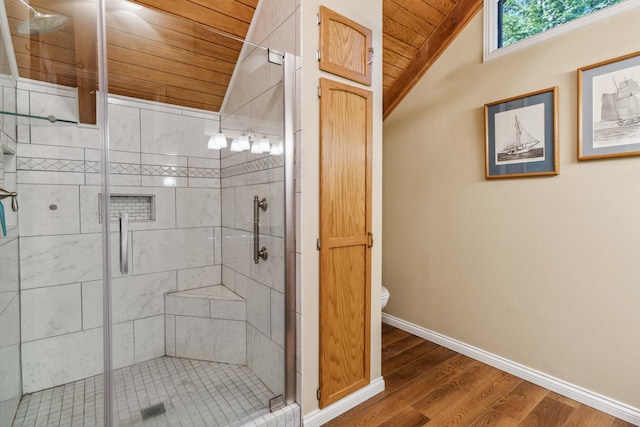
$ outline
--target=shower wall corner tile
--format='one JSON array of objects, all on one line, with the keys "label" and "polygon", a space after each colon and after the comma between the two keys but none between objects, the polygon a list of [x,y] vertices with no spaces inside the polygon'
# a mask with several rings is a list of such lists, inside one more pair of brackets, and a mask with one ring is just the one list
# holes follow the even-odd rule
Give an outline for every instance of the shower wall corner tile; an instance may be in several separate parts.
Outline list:
[{"label": "shower wall corner tile", "polygon": [[284,239],[282,238],[263,235],[261,233],[260,238],[260,245],[266,247],[270,253],[267,261],[261,261],[258,263],[251,263],[251,272],[250,277],[254,280],[272,288],[280,292],[284,292]]},{"label": "shower wall corner tile", "polygon": [[3,380],[2,385],[2,394],[0,394],[0,425],[7,426],[11,426],[14,419],[15,410],[18,406],[22,393],[22,389],[20,367],[20,345],[14,345],[6,347],[0,347],[0,376]]},{"label": "shower wall corner tile", "polygon": [[247,364],[250,368],[275,395],[283,393],[284,389],[284,350],[267,338],[255,328],[249,325],[247,329]]},{"label": "shower wall corner tile", "polygon": [[24,290],[21,294],[21,340],[25,342],[81,331],[82,327],[81,287],[79,283],[66,285]]},{"label": "shower wall corner tile", "polygon": [[279,346],[284,348],[285,340],[284,316],[285,312],[285,307],[284,294],[273,290],[271,290],[271,331],[270,336],[271,340]]},{"label": "shower wall corner tile", "polygon": [[135,363],[160,357],[165,355],[165,316],[164,314],[140,319],[134,321],[134,335]]},{"label": "shower wall corner tile", "polygon": [[16,294],[19,290],[19,254],[18,237],[8,240],[8,237],[0,240],[0,293],[11,293]]},{"label": "shower wall corner tile", "polygon": [[236,292],[236,271],[230,268],[223,265],[222,268],[222,284],[229,289]]},{"label": "shower wall corner tile", "polygon": [[165,315],[165,351],[167,356],[176,356],[176,341],[175,343],[176,335],[176,316],[170,315]]},{"label": "shower wall corner tile", "polygon": [[185,290],[222,284],[222,269],[220,264],[216,264],[216,265],[201,267],[177,270],[177,282],[178,290]]},{"label": "shower wall corner tile", "polygon": [[23,393],[29,393],[67,383],[95,375],[101,372],[103,355],[102,348],[102,327],[90,330],[24,343],[22,347],[23,382]]},{"label": "shower wall corner tile", "polygon": [[82,283],[82,318],[83,330],[88,330],[101,327],[103,323],[103,284],[102,280],[99,280]]},{"label": "shower wall corner tile", "polygon": [[221,265],[223,261],[222,260],[222,227],[214,227],[214,265]]},{"label": "shower wall corner tile", "polygon": [[223,228],[222,235],[224,244],[223,261],[223,265],[244,275],[249,276],[251,272],[252,254],[251,250],[252,240],[251,233],[244,231],[227,228]]},{"label": "shower wall corner tile", "polygon": [[[1,293],[0,296],[0,348],[18,345],[19,346],[21,341],[20,316],[20,299],[17,292]],[[2,393],[0,389],[0,396]]]},{"label": "shower wall corner tile", "polygon": [[236,293],[246,300],[246,314],[247,322],[257,329],[264,335],[270,338],[271,332],[271,305],[270,288],[254,281],[249,278],[242,275],[237,275],[236,280]]},{"label": "shower wall corner tile", "polygon": [[235,228],[235,188],[223,188],[221,191],[221,206],[225,206],[221,213],[222,221],[222,226],[224,227]]},{"label": "shower wall corner tile", "polygon": [[[113,368],[115,369],[134,364],[134,322],[129,321],[127,322],[119,323],[112,325],[112,344]],[[98,329],[102,332],[102,327]]]}]

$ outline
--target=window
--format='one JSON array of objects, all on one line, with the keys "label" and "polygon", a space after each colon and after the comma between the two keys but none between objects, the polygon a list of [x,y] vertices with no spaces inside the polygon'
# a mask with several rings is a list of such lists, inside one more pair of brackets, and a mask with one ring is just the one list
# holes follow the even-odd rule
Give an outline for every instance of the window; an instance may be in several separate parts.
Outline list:
[{"label": "window", "polygon": [[529,46],[622,12],[640,6],[640,0],[485,0],[485,50],[484,55],[485,61]]}]

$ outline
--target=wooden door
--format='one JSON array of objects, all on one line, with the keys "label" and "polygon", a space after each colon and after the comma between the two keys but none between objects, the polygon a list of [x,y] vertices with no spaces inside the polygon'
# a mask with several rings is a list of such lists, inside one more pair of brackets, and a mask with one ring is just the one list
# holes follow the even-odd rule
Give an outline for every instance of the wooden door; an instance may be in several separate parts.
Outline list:
[{"label": "wooden door", "polygon": [[372,44],[372,31],[365,27],[321,5],[320,10],[320,56],[319,69],[369,86],[371,85],[373,49]]},{"label": "wooden door", "polygon": [[371,228],[372,95],[371,91],[321,78],[320,110],[320,292],[320,388],[319,393],[320,407],[324,407],[369,384],[370,380],[370,337],[371,247],[372,243]]}]

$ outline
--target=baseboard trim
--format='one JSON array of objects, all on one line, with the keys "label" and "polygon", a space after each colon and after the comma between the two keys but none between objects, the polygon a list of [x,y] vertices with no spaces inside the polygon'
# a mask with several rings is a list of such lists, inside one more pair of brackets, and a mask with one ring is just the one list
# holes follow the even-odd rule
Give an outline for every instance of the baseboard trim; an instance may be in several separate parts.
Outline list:
[{"label": "baseboard trim", "polygon": [[622,403],[538,371],[475,347],[391,315],[383,313],[382,318],[383,322],[472,358],[567,397],[636,425],[640,425],[640,409]]},{"label": "baseboard trim", "polygon": [[321,410],[319,409],[311,412],[303,417],[303,427],[318,427],[326,423],[352,408],[369,399],[379,393],[384,391],[385,385],[384,381],[382,377],[378,377],[367,386],[328,406]]}]

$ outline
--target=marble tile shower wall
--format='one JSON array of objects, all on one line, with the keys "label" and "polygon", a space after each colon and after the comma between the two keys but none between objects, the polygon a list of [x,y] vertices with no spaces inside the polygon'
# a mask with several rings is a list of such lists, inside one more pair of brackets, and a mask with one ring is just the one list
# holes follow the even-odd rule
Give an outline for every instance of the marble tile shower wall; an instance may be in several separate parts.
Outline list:
[{"label": "marble tile shower wall", "polygon": [[[0,426],[10,426],[22,394],[22,388],[20,374],[20,351],[19,278],[17,218],[16,214],[12,212],[10,199],[5,199],[1,202],[5,208],[7,234],[5,237],[0,231]],[[16,188],[16,159],[14,154],[16,146],[15,137],[15,123],[12,127],[9,120],[2,120],[2,129],[0,139],[0,187],[13,192]],[[3,111],[11,111],[15,101],[15,91],[5,87],[1,90]]]},{"label": "marble tile shower wall", "polygon": [[[223,276],[224,284],[246,300],[247,325],[247,365],[276,395],[284,392],[284,182],[283,157],[263,154],[235,153],[223,150],[221,156],[223,214],[222,219],[224,248],[223,255]],[[268,63],[265,50],[252,48],[247,45],[244,49],[223,107],[223,128],[255,134],[257,138],[264,134],[273,142],[283,141],[283,67]],[[295,10],[295,1],[276,1],[266,0],[261,2],[248,38],[264,46],[290,53],[295,51]],[[253,262],[253,199],[255,195],[268,200],[269,206],[265,213],[260,210],[260,246],[269,249],[268,261]]]},{"label": "marble tile shower wall", "polygon": [[[109,106],[109,126],[111,149],[111,191],[120,195],[155,195],[156,221],[130,222],[129,275],[119,273],[118,222],[112,222],[113,322],[114,367],[118,368],[165,355],[164,293],[221,283],[221,262],[220,163],[219,154],[206,148],[205,127],[218,128],[212,116],[135,100],[111,99]],[[17,180],[21,200],[20,223],[20,253],[22,316],[22,368],[25,393],[66,383],[102,372],[102,287],[101,226],[99,221],[100,177],[100,135],[96,127],[19,127],[18,137]],[[58,117],[74,116],[75,101],[73,93],[59,88],[30,83],[19,86],[18,106],[24,112],[54,114]]]}]

